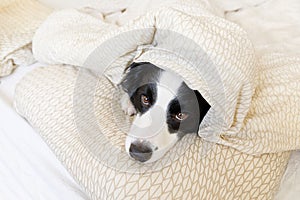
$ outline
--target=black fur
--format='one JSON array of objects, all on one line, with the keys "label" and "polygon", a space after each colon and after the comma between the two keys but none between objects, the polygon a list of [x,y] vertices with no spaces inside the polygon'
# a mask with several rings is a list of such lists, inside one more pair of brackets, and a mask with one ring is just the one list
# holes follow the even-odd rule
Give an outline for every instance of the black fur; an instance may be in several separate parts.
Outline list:
[{"label": "black fur", "polygon": [[[168,128],[171,133],[178,133],[178,136],[181,137],[188,133],[197,133],[201,122],[206,114],[210,108],[210,106],[207,102],[198,91],[191,89],[183,82],[178,91],[176,98],[171,101],[168,107],[167,120]],[[188,115],[188,118],[183,121],[179,121],[175,117],[177,113],[184,113]]]}]

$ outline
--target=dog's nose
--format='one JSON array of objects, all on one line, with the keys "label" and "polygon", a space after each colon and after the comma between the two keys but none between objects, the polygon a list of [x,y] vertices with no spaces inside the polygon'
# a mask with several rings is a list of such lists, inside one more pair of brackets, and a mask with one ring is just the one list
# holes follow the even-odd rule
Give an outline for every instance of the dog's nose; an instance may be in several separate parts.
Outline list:
[{"label": "dog's nose", "polygon": [[136,160],[140,161],[141,162],[145,162],[151,158],[153,152],[151,148],[147,143],[143,142],[135,142],[130,145],[129,152],[130,156]]}]

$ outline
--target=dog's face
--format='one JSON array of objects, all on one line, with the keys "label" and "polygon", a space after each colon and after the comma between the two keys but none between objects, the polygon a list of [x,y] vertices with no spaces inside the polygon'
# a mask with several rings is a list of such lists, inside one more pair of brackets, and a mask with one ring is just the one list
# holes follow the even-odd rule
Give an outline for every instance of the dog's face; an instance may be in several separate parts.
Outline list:
[{"label": "dog's face", "polygon": [[127,137],[125,146],[126,150],[131,157],[141,162],[152,162],[157,160],[163,156],[180,138],[189,133],[197,133],[200,123],[210,107],[206,100],[201,96],[199,92],[191,89],[184,83],[180,77],[170,72],[161,69],[150,63],[133,63],[121,83],[123,90],[128,94],[129,98],[137,113],[134,119],[129,133]]}]

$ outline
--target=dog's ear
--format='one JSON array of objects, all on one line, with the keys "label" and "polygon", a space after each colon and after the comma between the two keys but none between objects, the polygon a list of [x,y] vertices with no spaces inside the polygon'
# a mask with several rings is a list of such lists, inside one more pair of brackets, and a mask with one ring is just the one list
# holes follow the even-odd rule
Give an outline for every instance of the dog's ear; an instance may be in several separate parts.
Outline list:
[{"label": "dog's ear", "polygon": [[151,64],[148,62],[142,62],[136,63],[134,62],[126,68],[124,74],[125,74],[120,84],[123,90],[131,97],[136,90],[139,85],[141,81],[142,76],[141,78],[143,72],[142,65]]},{"label": "dog's ear", "polygon": [[132,63],[128,66],[125,68],[124,73],[125,73],[129,70],[141,65],[150,64],[149,62],[137,62],[139,63],[134,62]]},{"label": "dog's ear", "polygon": [[154,65],[148,62],[141,62],[137,63],[133,63],[129,66],[127,71],[124,76],[120,84],[123,90],[129,94],[129,96],[132,96],[137,89],[143,85],[156,82],[158,78],[158,75],[162,70]]},{"label": "dog's ear", "polygon": [[200,112],[200,117],[199,126],[201,122],[209,110],[211,106],[209,104],[203,97],[200,93],[199,91],[195,90],[194,91],[194,92],[197,98],[199,106]]},{"label": "dog's ear", "polygon": [[147,64],[151,65],[151,63],[147,62],[137,62],[139,63],[133,62],[130,66],[129,64],[129,68],[134,68],[141,65],[146,65]]}]

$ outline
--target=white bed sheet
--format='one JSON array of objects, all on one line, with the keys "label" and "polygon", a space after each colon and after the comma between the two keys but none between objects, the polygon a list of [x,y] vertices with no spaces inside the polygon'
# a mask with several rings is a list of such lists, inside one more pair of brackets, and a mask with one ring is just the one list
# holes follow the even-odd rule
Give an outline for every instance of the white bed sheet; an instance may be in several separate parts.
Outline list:
[{"label": "white bed sheet", "polygon": [[82,190],[80,186],[77,184],[58,160],[46,144],[25,120],[16,113],[13,107],[13,97],[16,84],[24,75],[33,69],[42,65],[37,63],[29,66],[20,66],[11,76],[0,79],[0,167],[0,200],[15,200],[19,199],[26,200],[56,200],[60,199],[73,200],[85,200],[89,199]]},{"label": "white bed sheet", "polygon": [[292,153],[292,154],[283,179],[281,185],[281,186],[275,197],[275,200],[293,200],[300,199],[300,151],[296,151]]}]

